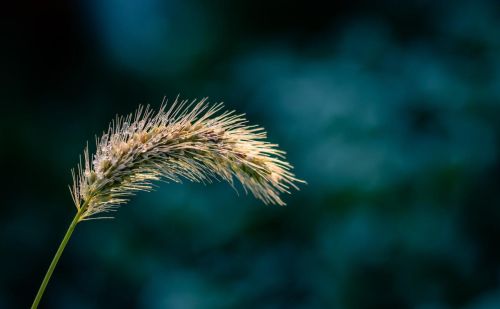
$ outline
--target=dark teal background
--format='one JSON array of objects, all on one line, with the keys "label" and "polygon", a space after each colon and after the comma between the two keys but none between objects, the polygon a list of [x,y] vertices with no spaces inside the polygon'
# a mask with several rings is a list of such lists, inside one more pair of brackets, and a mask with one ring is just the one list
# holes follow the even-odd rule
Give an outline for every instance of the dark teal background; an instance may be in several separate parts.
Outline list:
[{"label": "dark teal background", "polygon": [[226,184],[163,184],[153,193],[141,193],[116,214],[116,220],[86,222],[78,226],[42,299],[42,308],[422,308],[500,308],[500,147],[500,9],[498,1],[332,1],[331,6],[313,1],[224,1],[93,0],[87,1],[37,1],[2,5],[0,71],[2,192],[0,211],[0,308],[28,308],[75,210],[67,188],[71,181],[70,169],[75,166],[87,140],[93,146],[94,135],[100,135],[114,115],[130,113],[142,102],[158,107],[163,97],[202,98],[225,102],[227,108],[246,113],[250,122],[266,127],[270,140],[286,150],[298,176],[309,183],[286,198],[287,207],[266,206],[240,189],[239,196]]}]

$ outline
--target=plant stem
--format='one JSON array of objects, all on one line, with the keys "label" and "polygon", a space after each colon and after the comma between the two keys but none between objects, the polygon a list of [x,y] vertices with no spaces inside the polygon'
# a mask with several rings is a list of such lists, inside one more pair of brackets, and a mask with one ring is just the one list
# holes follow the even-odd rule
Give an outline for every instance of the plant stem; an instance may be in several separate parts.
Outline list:
[{"label": "plant stem", "polygon": [[70,224],[62,241],[59,246],[57,251],[47,271],[39,289],[32,305],[30,309],[35,309],[37,308],[45,290],[47,285],[58,262],[74,230],[80,219],[81,211],[79,211],[75,216]]}]

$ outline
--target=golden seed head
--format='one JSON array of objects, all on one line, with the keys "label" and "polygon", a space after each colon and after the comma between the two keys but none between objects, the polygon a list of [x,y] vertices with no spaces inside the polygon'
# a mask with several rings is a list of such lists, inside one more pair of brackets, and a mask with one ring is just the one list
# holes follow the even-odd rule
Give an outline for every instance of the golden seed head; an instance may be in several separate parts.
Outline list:
[{"label": "golden seed head", "polygon": [[276,146],[265,141],[265,130],[247,126],[244,118],[231,112],[220,112],[223,104],[208,105],[204,99],[186,106],[187,101],[175,101],[168,111],[163,104],[158,112],[154,113],[148,108],[139,107],[135,114],[120,119],[98,140],[96,152],[92,157],[85,150],[85,161],[74,180],[72,194],[78,209],[82,208],[81,220],[102,217],[104,213],[115,211],[118,206],[127,202],[129,197],[138,191],[148,191],[152,189],[152,182],[163,179],[178,182],[183,178],[198,182],[209,182],[214,178],[225,180],[233,185],[235,177],[242,185],[265,203],[284,205],[279,193],[289,192],[290,187],[297,189],[296,183],[304,182],[294,177],[291,165],[284,161],[283,154]]},{"label": "golden seed head", "polygon": [[122,154],[126,153],[130,150],[130,146],[129,143],[123,142],[121,142],[120,145],[120,150]]},{"label": "golden seed head", "polygon": [[143,132],[139,135],[140,137],[139,139],[141,143],[146,143],[150,138],[152,134],[152,133]]},{"label": "golden seed head", "polygon": [[110,166],[111,168],[111,161],[106,159],[105,159],[101,161],[100,162],[98,166],[97,170],[101,172],[105,172]]}]

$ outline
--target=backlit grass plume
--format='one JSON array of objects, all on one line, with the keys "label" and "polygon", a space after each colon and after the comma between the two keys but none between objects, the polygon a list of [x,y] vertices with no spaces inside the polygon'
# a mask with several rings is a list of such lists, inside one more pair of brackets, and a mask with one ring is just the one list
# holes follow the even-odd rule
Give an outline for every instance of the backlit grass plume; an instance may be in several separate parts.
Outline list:
[{"label": "backlit grass plume", "polygon": [[286,205],[280,197],[280,193],[288,193],[291,188],[297,189],[296,183],[303,182],[295,177],[291,171],[292,167],[285,159],[284,154],[277,146],[266,141],[266,133],[262,128],[248,124],[246,119],[232,111],[221,112],[223,104],[209,105],[205,99],[199,101],[176,101],[168,108],[164,103],[156,113],[150,108],[139,107],[136,112],[125,117],[117,117],[111,124],[107,132],[96,140],[96,153],[91,155],[87,147],[84,152],[84,158],[73,175],[73,184],[70,188],[77,212],[51,264],[31,308],[36,308],[61,254],[77,224],[85,220],[107,218],[122,204],[126,203],[135,192],[152,190],[153,182],[160,180],[180,182],[184,179],[197,182],[210,182],[214,180],[225,180],[234,187],[234,179],[238,180],[246,191],[250,191],[253,195],[267,204]]}]

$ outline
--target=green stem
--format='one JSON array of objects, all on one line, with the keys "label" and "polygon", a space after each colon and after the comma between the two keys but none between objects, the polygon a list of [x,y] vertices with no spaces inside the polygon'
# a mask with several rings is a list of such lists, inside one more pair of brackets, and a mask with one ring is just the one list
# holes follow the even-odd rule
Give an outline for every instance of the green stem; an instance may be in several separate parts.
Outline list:
[{"label": "green stem", "polygon": [[58,262],[75,228],[79,221],[81,214],[80,210],[75,216],[70,225],[52,261],[47,271],[31,307],[31,309],[35,309],[37,308],[45,290],[47,285]]}]

